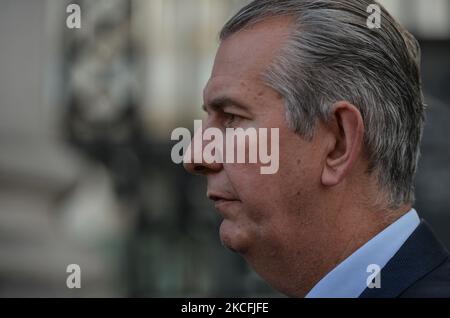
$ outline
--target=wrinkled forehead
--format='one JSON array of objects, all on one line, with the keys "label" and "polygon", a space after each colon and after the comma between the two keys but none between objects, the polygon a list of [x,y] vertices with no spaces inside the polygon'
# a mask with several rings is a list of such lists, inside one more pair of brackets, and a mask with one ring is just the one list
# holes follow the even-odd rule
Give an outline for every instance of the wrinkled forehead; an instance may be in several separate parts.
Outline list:
[{"label": "wrinkled forehead", "polygon": [[262,84],[263,80],[262,76],[274,60],[288,38],[292,19],[289,17],[273,17],[247,27],[229,36],[221,43],[216,56],[212,72],[211,77],[205,90],[205,96],[210,94],[212,90],[220,89],[221,86],[237,85],[247,87],[250,85],[258,83]]}]

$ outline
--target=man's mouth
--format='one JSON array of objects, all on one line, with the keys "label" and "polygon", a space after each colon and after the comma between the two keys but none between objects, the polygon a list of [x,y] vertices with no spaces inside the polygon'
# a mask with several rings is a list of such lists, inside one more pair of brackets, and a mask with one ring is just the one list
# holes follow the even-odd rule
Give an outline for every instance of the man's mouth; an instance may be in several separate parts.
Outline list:
[{"label": "man's mouth", "polygon": [[219,210],[224,208],[228,206],[237,202],[239,201],[235,200],[218,200],[216,201],[215,202],[215,208]]},{"label": "man's mouth", "polygon": [[218,209],[222,208],[228,205],[238,202],[239,200],[236,199],[228,195],[217,193],[208,192],[207,196],[208,196],[209,199],[215,202],[215,208]]}]

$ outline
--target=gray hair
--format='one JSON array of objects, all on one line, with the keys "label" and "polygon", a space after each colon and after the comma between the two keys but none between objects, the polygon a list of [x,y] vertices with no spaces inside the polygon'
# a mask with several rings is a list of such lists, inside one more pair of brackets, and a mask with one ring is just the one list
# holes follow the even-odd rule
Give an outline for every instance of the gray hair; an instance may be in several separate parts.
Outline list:
[{"label": "gray hair", "polygon": [[395,21],[381,5],[381,29],[369,29],[367,25],[367,8],[374,1],[366,0],[255,0],[248,4],[226,23],[221,32],[220,39],[224,39],[248,26],[258,23],[269,17],[282,16],[292,17],[294,21],[289,39],[276,58],[263,75],[267,84],[283,96],[286,109],[286,115],[289,126],[301,135],[312,140],[317,119],[327,122],[333,104],[344,100],[354,104],[360,111],[365,125],[364,146],[369,158],[367,174],[376,173],[379,188],[385,191],[391,208],[414,202],[414,177],[418,164],[425,112],[420,77],[420,48],[415,38]]}]

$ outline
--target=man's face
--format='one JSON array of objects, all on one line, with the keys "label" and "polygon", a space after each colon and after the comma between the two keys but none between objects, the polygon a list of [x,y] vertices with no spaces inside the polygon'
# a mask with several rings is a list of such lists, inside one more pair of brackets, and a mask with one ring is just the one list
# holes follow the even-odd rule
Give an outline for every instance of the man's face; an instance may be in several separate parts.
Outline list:
[{"label": "man's face", "polygon": [[[313,220],[314,204],[319,197],[321,184],[320,179],[324,157],[324,150],[317,136],[309,143],[289,128],[286,119],[283,97],[264,83],[263,73],[273,61],[288,36],[289,28],[287,19],[270,19],[237,33],[223,41],[218,51],[211,77],[204,91],[204,103],[208,116],[203,124],[203,128],[216,127],[224,131],[228,128],[269,128],[279,128],[279,171],[271,175],[260,174],[261,163],[185,164],[188,170],[205,175],[208,181],[207,196],[216,202],[215,206],[223,218],[220,230],[221,239],[224,245],[242,254],[251,265],[259,272],[268,271],[265,267],[275,265],[285,250],[293,244],[302,245],[306,248],[313,239],[317,241],[318,237],[308,231],[320,220]],[[268,143],[269,150],[274,146]],[[286,254],[282,257],[286,262]],[[301,246],[295,246],[301,251]]]}]

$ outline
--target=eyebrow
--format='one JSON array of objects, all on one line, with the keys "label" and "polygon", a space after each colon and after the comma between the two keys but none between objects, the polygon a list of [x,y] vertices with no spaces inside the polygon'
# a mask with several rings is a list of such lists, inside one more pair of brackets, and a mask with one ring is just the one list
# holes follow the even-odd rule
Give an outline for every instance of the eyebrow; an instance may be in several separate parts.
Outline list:
[{"label": "eyebrow", "polygon": [[[247,107],[243,104],[231,98],[226,96],[221,96],[223,97],[218,97],[212,100],[209,104],[210,107],[215,111],[222,110],[227,107],[230,106],[234,106],[241,109],[246,110],[248,111],[248,107]],[[207,112],[206,105],[202,105],[202,109]]]}]

